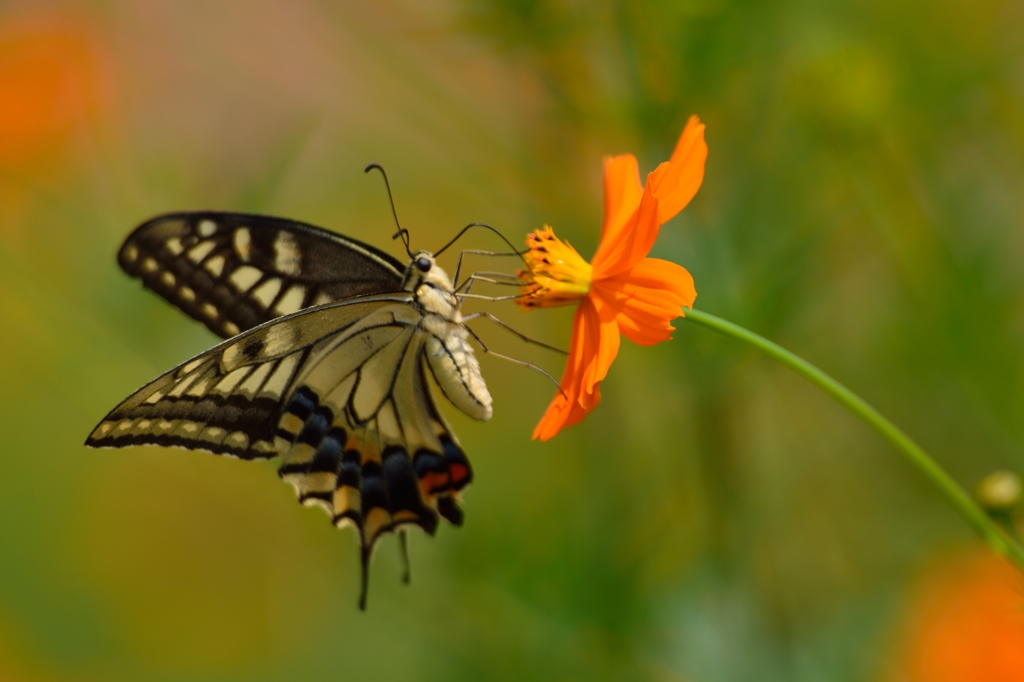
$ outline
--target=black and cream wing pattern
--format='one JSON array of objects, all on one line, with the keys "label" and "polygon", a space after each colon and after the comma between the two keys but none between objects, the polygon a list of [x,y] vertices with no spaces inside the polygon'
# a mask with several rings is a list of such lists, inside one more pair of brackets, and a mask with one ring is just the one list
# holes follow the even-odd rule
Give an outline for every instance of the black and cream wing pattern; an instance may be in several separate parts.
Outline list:
[{"label": "black and cream wing pattern", "polygon": [[128,237],[119,251],[118,262],[125,272],[141,279],[144,285],[225,339],[272,319],[311,306],[361,295],[400,290],[404,265],[390,255],[371,246],[308,224],[281,218],[239,213],[201,211],[164,214],[142,224]]},{"label": "black and cream wing pattern", "polygon": [[[433,535],[441,518],[461,526],[459,492],[473,479],[470,464],[433,400],[428,373],[446,397],[472,417],[486,420],[491,414],[490,398],[468,340],[449,281],[428,252],[419,252],[403,274],[388,258],[366,246],[299,223],[235,214],[192,213],[167,215],[144,224],[129,237],[119,256],[122,267],[139,266],[145,284],[187,312],[198,310],[203,321],[230,338],[143,386],[108,413],[85,442],[92,447],[124,447],[144,444],[202,450],[249,460],[281,457],[279,475],[295,486],[300,503],[325,509],[336,526],[353,525],[360,538],[363,578],[360,605],[365,606],[368,565],[374,548],[383,534],[412,524]],[[390,289],[321,302],[317,297],[385,287]],[[250,287],[236,286],[230,277],[254,267]],[[276,298],[259,296],[260,282],[278,282]],[[286,311],[278,304],[297,288],[303,295],[295,294],[296,312]],[[153,285],[164,280],[163,272],[176,278],[162,290]],[[336,268],[324,259],[344,250]],[[202,316],[209,296],[217,313]],[[224,259],[211,270],[208,258]],[[180,296],[183,286],[195,295]]]}]

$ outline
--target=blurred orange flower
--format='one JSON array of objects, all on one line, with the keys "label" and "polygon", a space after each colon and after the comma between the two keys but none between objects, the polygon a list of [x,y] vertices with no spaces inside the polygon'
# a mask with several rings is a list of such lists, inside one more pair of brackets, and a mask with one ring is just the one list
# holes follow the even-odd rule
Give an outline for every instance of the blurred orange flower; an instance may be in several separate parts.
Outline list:
[{"label": "blurred orange flower", "polygon": [[898,679],[919,682],[1019,682],[1024,680],[1024,585],[1018,572],[1006,561],[989,552],[966,561],[961,560],[941,570],[913,611],[913,622],[910,640]]},{"label": "blurred orange flower", "polygon": [[88,30],[70,19],[58,18],[47,19],[23,17],[18,19],[4,18],[0,41],[0,163],[22,163],[58,147],[75,124],[95,113],[102,100],[103,77],[94,42]]},{"label": "blurred orange flower", "polygon": [[516,301],[526,309],[577,304],[567,364],[561,382],[563,392],[556,395],[532,436],[546,442],[563,428],[580,422],[600,401],[599,385],[617,355],[621,334],[645,347],[669,339],[673,328],[669,322],[683,314],[682,307],[691,307],[696,296],[692,276],[682,267],[668,261],[646,258],[658,235],[660,226],[684,208],[698,191],[703,179],[707,148],[703,137],[705,127],[695,115],[688,122],[669,161],[659,165],[641,186],[637,160],[631,153],[604,159],[604,215],[601,242],[590,264],[567,243],[558,239],[549,226],[528,235],[527,270],[519,272],[524,294]]}]

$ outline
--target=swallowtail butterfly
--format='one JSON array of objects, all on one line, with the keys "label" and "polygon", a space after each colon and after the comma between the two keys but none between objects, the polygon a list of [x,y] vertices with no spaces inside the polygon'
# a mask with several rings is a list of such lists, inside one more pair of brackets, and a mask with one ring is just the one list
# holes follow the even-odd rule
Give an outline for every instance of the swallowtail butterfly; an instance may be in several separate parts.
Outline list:
[{"label": "swallowtail butterfly", "polygon": [[445,396],[467,415],[482,420],[491,418],[492,402],[468,338],[453,285],[428,251],[414,252],[407,266],[374,247],[301,222],[235,213],[193,212],[162,215],[141,225],[127,238],[117,258],[123,270],[227,340],[144,385],[107,414],[85,442],[92,447],[122,447],[145,444],[196,449],[247,459],[281,458],[280,476],[295,486],[300,503],[325,509],[336,526],[353,525],[360,535],[362,566],[361,608],[365,608],[368,563],[381,535],[413,524],[433,535],[441,518],[460,526],[459,492],[473,479],[470,464],[432,398],[427,376],[431,374]]}]

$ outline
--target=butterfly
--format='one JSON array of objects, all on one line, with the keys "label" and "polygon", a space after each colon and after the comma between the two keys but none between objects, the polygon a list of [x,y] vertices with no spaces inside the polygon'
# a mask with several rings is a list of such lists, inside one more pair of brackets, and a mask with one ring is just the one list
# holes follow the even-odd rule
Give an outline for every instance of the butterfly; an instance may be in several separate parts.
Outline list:
[{"label": "butterfly", "polygon": [[281,458],[279,476],[294,485],[301,504],[323,507],[337,527],[354,526],[360,538],[362,579],[360,607],[365,610],[369,561],[383,535],[399,529],[405,556],[404,528],[414,525],[433,535],[441,518],[458,527],[463,519],[459,493],[473,478],[471,465],[432,397],[428,373],[448,400],[473,419],[488,420],[493,404],[480,370],[451,280],[428,251],[411,252],[407,265],[371,246],[304,223],[266,216],[216,212],[186,212],[159,216],[139,226],[124,242],[117,257],[122,270],[227,340],[172,369],[135,391],[101,421],[85,442],[91,447],[173,446],[248,459]]}]

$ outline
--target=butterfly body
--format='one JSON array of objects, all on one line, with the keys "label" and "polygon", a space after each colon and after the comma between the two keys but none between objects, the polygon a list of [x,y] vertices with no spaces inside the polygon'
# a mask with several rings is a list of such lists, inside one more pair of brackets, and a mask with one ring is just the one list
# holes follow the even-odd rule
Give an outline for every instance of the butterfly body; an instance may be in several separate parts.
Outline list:
[{"label": "butterfly body", "polygon": [[473,351],[452,283],[428,251],[415,252],[407,266],[368,246],[305,224],[260,216],[205,212],[164,215],[140,226],[123,245],[118,262],[151,289],[228,339],[143,386],[103,419],[86,442],[93,447],[116,447],[150,444],[198,449],[249,459],[281,457],[280,476],[295,486],[300,503],[325,508],[336,526],[354,525],[361,540],[364,586],[370,556],[381,535],[407,525],[417,525],[432,535],[440,517],[460,526],[459,493],[473,478],[469,462],[433,401],[427,377],[429,371],[445,396],[468,416],[485,420],[491,416],[492,402]]},{"label": "butterfly body", "polygon": [[[426,357],[436,379],[447,398],[466,414],[477,419],[486,420],[492,416],[492,401],[481,374],[479,364],[469,341],[469,335],[461,317],[461,304],[454,293],[453,286],[444,270],[437,266],[431,254],[422,251],[415,253],[407,271],[405,286],[414,293],[416,305],[424,314],[420,327],[429,336],[425,339]],[[422,268],[428,264],[429,268],[424,273]]]}]

